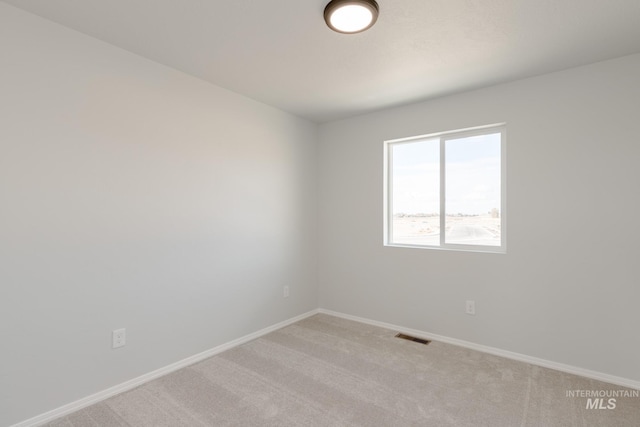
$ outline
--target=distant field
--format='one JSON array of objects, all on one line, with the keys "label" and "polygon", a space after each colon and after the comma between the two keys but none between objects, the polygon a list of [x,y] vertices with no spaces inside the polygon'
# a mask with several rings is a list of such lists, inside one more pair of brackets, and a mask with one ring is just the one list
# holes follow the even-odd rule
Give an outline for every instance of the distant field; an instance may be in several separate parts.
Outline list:
[{"label": "distant field", "polygon": [[[445,220],[447,243],[500,246],[500,219],[489,214],[474,216],[447,216]],[[440,216],[398,215],[393,218],[394,243],[430,245],[439,245],[440,233]]]}]

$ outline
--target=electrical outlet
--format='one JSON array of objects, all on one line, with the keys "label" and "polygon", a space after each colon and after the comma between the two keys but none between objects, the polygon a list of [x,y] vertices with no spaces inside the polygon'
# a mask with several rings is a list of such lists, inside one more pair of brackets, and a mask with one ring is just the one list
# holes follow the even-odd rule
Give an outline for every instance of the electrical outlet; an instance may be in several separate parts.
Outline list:
[{"label": "electrical outlet", "polygon": [[285,298],[289,297],[289,286],[284,286],[283,289],[283,297]]},{"label": "electrical outlet", "polygon": [[126,330],[127,329],[123,328],[122,329],[114,330],[112,332],[112,348],[118,348],[123,347],[126,343]]},{"label": "electrical outlet", "polygon": [[475,301],[471,300],[467,300],[466,303],[466,313],[470,315],[474,315],[476,314],[475,309]]}]

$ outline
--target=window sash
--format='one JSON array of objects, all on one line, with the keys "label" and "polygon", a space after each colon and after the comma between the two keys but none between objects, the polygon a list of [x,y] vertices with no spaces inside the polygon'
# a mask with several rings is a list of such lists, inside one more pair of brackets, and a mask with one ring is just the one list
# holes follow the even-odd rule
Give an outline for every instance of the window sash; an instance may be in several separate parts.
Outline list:
[{"label": "window sash", "polygon": [[[385,141],[384,146],[384,245],[389,246],[408,247],[465,251],[506,253],[506,222],[507,218],[506,191],[506,132],[505,123],[480,127],[400,139]],[[500,246],[452,243],[446,243],[446,174],[447,170],[446,147],[447,141],[485,135],[500,134]],[[393,157],[393,148],[401,144],[415,143],[430,140],[439,140],[440,168],[440,175],[439,220],[440,224],[439,245],[398,243],[394,237],[393,192],[394,188]]]}]

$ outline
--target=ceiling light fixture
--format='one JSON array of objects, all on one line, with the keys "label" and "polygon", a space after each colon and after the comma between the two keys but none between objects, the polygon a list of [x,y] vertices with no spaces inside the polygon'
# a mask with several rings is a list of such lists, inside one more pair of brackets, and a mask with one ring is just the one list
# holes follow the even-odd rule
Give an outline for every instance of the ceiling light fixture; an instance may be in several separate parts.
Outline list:
[{"label": "ceiling light fixture", "polygon": [[374,0],[331,0],[326,6],[324,10],[324,18],[328,27],[337,32],[351,34],[364,31],[371,27],[376,22],[379,11],[378,3]]}]

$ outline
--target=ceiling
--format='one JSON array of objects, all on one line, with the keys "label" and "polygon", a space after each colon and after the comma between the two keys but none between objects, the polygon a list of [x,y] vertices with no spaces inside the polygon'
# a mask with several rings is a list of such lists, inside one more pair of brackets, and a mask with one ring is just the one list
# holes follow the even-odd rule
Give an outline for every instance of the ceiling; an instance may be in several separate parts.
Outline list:
[{"label": "ceiling", "polygon": [[325,122],[377,110],[640,52],[640,0],[379,0],[380,16],[375,26],[364,33],[348,35],[334,33],[324,25],[323,10],[327,0],[4,0],[10,4],[165,65],[316,122]]}]

